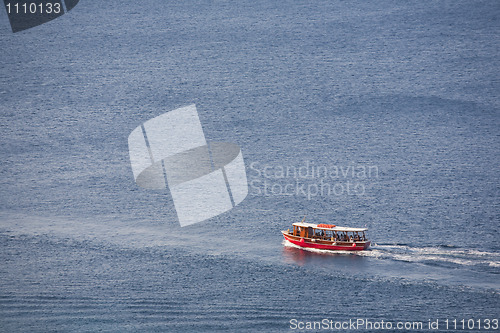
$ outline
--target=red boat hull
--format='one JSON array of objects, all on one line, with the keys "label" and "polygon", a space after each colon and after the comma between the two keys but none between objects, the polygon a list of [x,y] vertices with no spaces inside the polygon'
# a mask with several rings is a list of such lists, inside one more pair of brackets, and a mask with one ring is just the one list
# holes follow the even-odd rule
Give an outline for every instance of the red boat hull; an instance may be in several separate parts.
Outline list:
[{"label": "red boat hull", "polygon": [[322,243],[318,242],[314,242],[310,239],[299,238],[295,237],[291,237],[283,232],[283,235],[286,240],[297,246],[305,248],[311,248],[324,250],[343,251],[360,251],[368,249],[370,245],[370,241],[362,242],[358,244],[356,242],[345,244],[340,245],[335,243],[329,244]]}]

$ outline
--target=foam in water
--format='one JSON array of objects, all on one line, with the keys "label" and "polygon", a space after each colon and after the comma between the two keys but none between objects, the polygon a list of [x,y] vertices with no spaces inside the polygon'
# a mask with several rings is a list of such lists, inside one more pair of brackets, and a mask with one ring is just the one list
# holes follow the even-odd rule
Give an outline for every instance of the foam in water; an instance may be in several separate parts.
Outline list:
[{"label": "foam in water", "polygon": [[500,263],[500,254],[494,252],[480,251],[472,249],[447,249],[440,247],[414,247],[406,245],[374,245],[370,251],[363,252],[362,255],[370,256],[383,259],[389,259],[410,262],[447,262],[459,265],[473,266],[476,265],[487,265],[493,267],[499,267]]}]

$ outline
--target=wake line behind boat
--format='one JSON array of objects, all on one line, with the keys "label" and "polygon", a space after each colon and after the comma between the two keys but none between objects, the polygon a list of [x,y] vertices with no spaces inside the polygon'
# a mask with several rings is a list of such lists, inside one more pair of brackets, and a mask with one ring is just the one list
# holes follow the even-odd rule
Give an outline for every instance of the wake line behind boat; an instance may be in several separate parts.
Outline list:
[{"label": "wake line behind boat", "polygon": [[293,223],[293,230],[282,231],[284,238],[288,241],[300,247],[327,250],[358,251],[366,250],[370,245],[370,241],[367,240],[365,234],[366,228],[358,228],[342,227],[330,224],[319,224],[305,223],[303,222]]}]

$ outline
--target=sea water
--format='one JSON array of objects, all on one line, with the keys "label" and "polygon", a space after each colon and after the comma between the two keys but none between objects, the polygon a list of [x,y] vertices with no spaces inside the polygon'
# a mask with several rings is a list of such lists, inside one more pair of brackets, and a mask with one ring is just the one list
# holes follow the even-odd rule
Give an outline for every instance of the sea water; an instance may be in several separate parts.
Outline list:
[{"label": "sea water", "polygon": [[[348,1],[247,1],[131,2],[82,0],[71,12],[43,25],[12,34],[5,11],[0,10],[0,118],[1,122],[0,277],[0,332],[95,331],[278,332],[310,327],[320,330],[343,329],[342,324],[355,321],[359,331],[398,331],[396,325],[417,322],[416,331],[485,330],[485,323],[498,318],[500,305],[499,178],[500,153],[499,71],[500,7],[495,1],[421,1],[412,3]],[[180,228],[169,190],[142,190],[134,183],[126,141],[131,131],[148,119],[190,103],[196,103],[207,141],[235,142],[241,147],[247,169],[249,195],[239,206],[208,221]],[[304,251],[284,242],[280,231],[305,218],[306,222],[368,228],[367,236],[373,241],[370,250],[360,253]]]}]

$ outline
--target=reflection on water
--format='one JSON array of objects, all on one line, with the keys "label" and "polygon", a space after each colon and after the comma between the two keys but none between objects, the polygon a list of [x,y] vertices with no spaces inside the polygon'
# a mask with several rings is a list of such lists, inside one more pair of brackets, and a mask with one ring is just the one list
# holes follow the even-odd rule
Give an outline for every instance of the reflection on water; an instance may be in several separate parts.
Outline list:
[{"label": "reflection on water", "polygon": [[343,251],[332,251],[312,249],[303,249],[296,246],[287,241],[283,241],[283,248],[282,252],[285,263],[294,264],[301,266],[314,266],[319,267],[340,269],[353,272],[362,272],[366,270],[368,265],[367,258],[353,252]]}]

